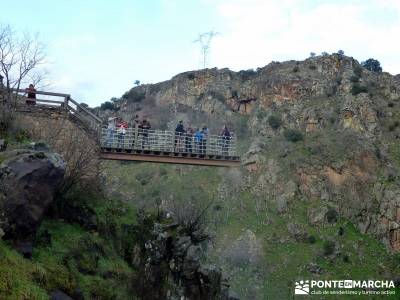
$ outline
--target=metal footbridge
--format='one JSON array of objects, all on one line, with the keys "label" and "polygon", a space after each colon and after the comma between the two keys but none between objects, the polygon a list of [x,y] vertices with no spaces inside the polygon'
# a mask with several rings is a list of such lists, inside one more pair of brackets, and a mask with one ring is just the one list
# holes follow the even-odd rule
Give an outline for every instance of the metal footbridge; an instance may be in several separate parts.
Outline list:
[{"label": "metal footbridge", "polygon": [[158,130],[146,130],[138,128],[129,128],[125,130],[125,134],[119,133],[117,129],[103,128],[100,141],[102,150],[101,157],[107,159],[144,161],[183,164],[218,166],[234,166],[240,164],[240,160],[235,151],[236,147],[236,137],[232,136],[228,138],[216,135],[208,135],[204,139],[200,140],[191,134],[179,134],[172,131]]},{"label": "metal footbridge", "polygon": [[107,128],[104,121],[97,116],[87,107],[77,102],[68,94],[36,91],[36,105],[26,105],[26,90],[16,89],[0,89],[4,99],[5,93],[16,95],[16,110],[27,113],[34,111],[49,111],[60,110],[68,113],[71,119],[98,141],[100,150],[99,157],[108,160],[138,161],[147,162],[213,166],[240,166],[240,158],[236,153],[236,136],[226,137],[209,134],[203,140],[196,139],[194,135],[184,134],[177,134],[173,131],[159,130],[149,130],[137,128],[126,128],[124,134],[116,128]]}]

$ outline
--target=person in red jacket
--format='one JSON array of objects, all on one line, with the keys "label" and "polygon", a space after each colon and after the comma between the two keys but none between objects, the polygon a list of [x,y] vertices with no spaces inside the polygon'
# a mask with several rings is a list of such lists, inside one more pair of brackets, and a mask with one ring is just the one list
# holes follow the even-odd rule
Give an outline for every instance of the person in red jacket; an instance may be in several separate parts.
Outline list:
[{"label": "person in red jacket", "polygon": [[117,124],[118,142],[118,148],[124,148],[125,144],[125,140],[126,130],[128,128],[128,124],[124,121],[121,118]]}]

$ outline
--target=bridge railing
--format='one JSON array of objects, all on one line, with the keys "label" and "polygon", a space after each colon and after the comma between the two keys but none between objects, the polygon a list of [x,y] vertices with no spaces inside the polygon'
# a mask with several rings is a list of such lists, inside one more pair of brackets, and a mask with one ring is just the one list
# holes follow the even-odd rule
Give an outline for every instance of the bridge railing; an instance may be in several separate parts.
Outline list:
[{"label": "bridge railing", "polygon": [[[57,93],[51,92],[35,91],[36,99],[31,99],[35,101],[35,106],[40,107],[56,108],[68,111],[71,115],[86,125],[91,129],[97,133],[100,133],[101,129],[102,120],[94,114],[84,106],[73,100],[69,94]],[[26,90],[22,89],[11,89],[11,93],[18,94],[19,98],[17,96],[17,106],[30,107],[25,103],[26,96]]]},{"label": "bridge railing", "polygon": [[134,150],[159,152],[180,153],[223,156],[236,156],[236,136],[226,137],[218,135],[208,135],[202,140],[198,140],[194,135],[182,134],[177,134],[173,131],[157,130],[145,130],[137,128],[130,128],[126,129],[124,134],[117,129],[107,128],[103,127],[101,137],[101,146],[105,148],[125,150]]}]

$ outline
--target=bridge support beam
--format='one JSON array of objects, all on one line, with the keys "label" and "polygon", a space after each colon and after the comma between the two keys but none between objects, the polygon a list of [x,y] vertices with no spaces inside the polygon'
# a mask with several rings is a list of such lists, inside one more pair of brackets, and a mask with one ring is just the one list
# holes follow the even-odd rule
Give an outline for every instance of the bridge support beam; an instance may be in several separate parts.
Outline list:
[{"label": "bridge support beam", "polygon": [[212,166],[231,167],[235,167],[240,166],[240,160],[224,160],[220,159],[200,158],[196,158],[177,156],[151,155],[145,154],[129,153],[107,152],[100,152],[100,159],[113,160],[138,161],[152,162],[159,163],[184,164],[195,165]]}]

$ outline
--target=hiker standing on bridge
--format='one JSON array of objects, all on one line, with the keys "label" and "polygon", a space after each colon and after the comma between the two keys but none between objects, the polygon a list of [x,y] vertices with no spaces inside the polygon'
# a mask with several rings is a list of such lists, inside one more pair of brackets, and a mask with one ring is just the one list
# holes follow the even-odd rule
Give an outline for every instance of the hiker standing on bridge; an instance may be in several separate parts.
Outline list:
[{"label": "hiker standing on bridge", "polygon": [[35,89],[33,84],[30,84],[28,88],[26,88],[25,92],[27,93],[27,97],[26,102],[27,105],[35,105],[36,103],[36,89]]},{"label": "hiker standing on bridge", "polygon": [[136,114],[134,119],[133,122],[134,132],[133,130],[132,144],[132,148],[135,148],[135,142],[138,141],[138,134],[140,122],[140,118],[138,114]]},{"label": "hiker standing on bridge", "polygon": [[[175,130],[174,150],[175,152],[179,152],[182,148],[182,144],[183,138],[185,131],[182,119],[178,124]],[[178,144],[178,148],[177,146]]]},{"label": "hiker standing on bridge", "polygon": [[185,137],[185,149],[186,153],[192,153],[192,145],[194,130],[190,127],[186,130]]},{"label": "hiker standing on bridge", "polygon": [[229,151],[229,147],[231,136],[231,134],[229,130],[225,124],[224,126],[220,136],[221,138],[222,154],[223,155],[228,155]]},{"label": "hiker standing on bridge", "polygon": [[204,154],[206,153],[207,143],[209,132],[209,128],[208,130],[207,126],[204,126],[202,130],[202,134],[203,136],[201,146],[201,153]]},{"label": "hiker standing on bridge", "polygon": [[128,124],[124,121],[121,119],[120,118],[118,125],[117,123],[118,141],[118,148],[125,148],[125,139],[126,129],[128,128]]},{"label": "hiker standing on bridge", "polygon": [[114,117],[110,117],[108,120],[107,132],[107,136],[106,143],[107,141],[107,146],[110,147],[113,145],[114,141],[115,123],[116,118]]},{"label": "hiker standing on bridge", "polygon": [[139,126],[139,131],[141,132],[142,138],[142,149],[144,149],[144,145],[146,144],[150,149],[149,140],[149,130],[151,129],[151,125],[150,122],[145,119],[143,119],[143,120]]},{"label": "hiker standing on bridge", "polygon": [[202,145],[203,135],[202,131],[198,128],[197,127],[194,138],[195,140],[196,149],[196,153],[201,153],[202,149]]}]

